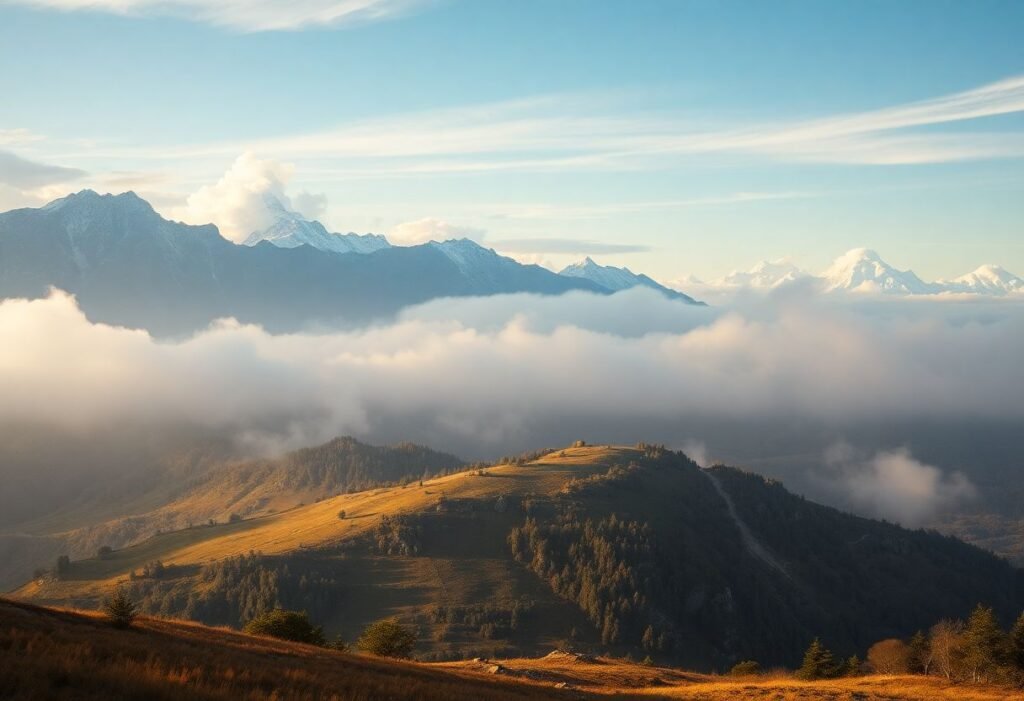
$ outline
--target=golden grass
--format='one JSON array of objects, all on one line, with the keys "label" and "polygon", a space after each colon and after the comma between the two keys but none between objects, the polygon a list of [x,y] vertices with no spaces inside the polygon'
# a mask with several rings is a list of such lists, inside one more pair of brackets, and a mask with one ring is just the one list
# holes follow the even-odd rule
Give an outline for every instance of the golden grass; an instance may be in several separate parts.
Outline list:
[{"label": "golden grass", "polygon": [[805,683],[782,675],[733,679],[601,658],[584,660],[558,653],[544,658],[428,664],[394,661],[348,654],[184,622],[142,617],[131,630],[115,630],[98,614],[46,608],[0,600],[0,698],[21,701],[40,699],[250,700],[317,699],[359,700],[380,699],[474,699],[685,699],[717,701],[1024,701],[1024,693],[1003,687],[951,684],[935,677],[875,676]]}]

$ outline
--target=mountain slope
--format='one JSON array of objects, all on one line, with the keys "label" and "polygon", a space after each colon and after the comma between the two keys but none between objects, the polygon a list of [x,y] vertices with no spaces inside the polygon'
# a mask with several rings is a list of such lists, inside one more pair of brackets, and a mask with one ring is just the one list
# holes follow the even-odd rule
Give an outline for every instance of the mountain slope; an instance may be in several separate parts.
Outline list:
[{"label": "mountain slope", "polygon": [[678,291],[665,287],[644,274],[635,274],[627,268],[599,265],[588,256],[582,261],[572,264],[560,271],[559,275],[570,278],[585,279],[614,292],[638,286],[648,287],[657,290],[669,297],[695,304],[700,304],[691,297]]},{"label": "mountain slope", "polygon": [[[305,609],[330,632],[352,637],[367,621],[395,614],[420,627],[427,639],[423,653],[434,658],[479,654],[535,654],[565,637],[584,647],[640,654],[710,670],[750,657],[768,664],[796,664],[810,639],[819,634],[840,654],[860,653],[877,639],[907,635],[944,617],[962,616],[979,601],[991,604],[1004,619],[1016,615],[1024,603],[1020,572],[994,556],[951,538],[856,517],[797,498],[775,483],[723,467],[713,474],[733,502],[733,509],[696,465],[680,454],[644,446],[574,448],[551,452],[534,461],[517,461],[400,486],[331,497],[315,503],[244,520],[166,533],[101,558],[77,561],[18,589],[18,596],[43,602],[93,605],[121,579],[150,612],[195,617],[210,623],[238,625],[271,602]],[[752,552],[736,515],[784,573]]]},{"label": "mountain slope", "polygon": [[253,246],[264,240],[278,247],[289,248],[305,245],[325,251],[339,253],[355,253],[364,254],[391,247],[384,236],[371,234],[359,235],[354,233],[342,234],[328,232],[320,222],[306,219],[297,213],[287,209],[279,199],[270,194],[263,196],[267,209],[274,218],[275,222],[265,229],[251,233],[242,245]]},{"label": "mountain slope", "polygon": [[39,209],[23,209],[0,214],[0,297],[42,297],[52,285],[75,294],[84,311],[93,320],[147,329],[159,335],[187,334],[204,327],[216,318],[233,317],[243,322],[259,324],[275,332],[357,323],[390,317],[403,307],[440,297],[520,292],[558,294],[574,289],[605,293],[605,289],[584,280],[567,279],[537,266],[524,266],[467,242],[460,243],[459,263],[443,246],[389,247],[362,255],[341,255],[305,245],[285,249],[264,241],[254,246],[235,245],[221,237],[213,225],[195,227],[167,221],[133,193],[114,196],[82,191]]}]

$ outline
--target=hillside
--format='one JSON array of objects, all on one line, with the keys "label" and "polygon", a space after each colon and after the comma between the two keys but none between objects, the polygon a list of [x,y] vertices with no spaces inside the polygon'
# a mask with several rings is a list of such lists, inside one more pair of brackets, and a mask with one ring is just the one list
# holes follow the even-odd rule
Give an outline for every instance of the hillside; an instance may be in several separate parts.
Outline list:
[{"label": "hillside", "polygon": [[723,669],[740,659],[755,658],[766,664],[794,665],[811,638],[820,634],[839,654],[850,655],[887,636],[906,636],[945,617],[963,616],[979,601],[988,603],[1007,621],[1024,607],[1020,572],[998,558],[952,538],[856,517],[808,502],[763,479],[725,467],[704,472],[682,454],[643,447],[570,447],[538,457],[391,487],[333,496],[315,503],[247,519],[168,532],[97,559],[81,560],[20,587],[15,596],[39,602],[94,607],[117,582],[124,582],[149,612],[236,626],[272,605],[304,609],[331,634],[353,639],[367,622],[392,615],[417,625],[423,633],[417,655],[431,660],[475,656],[534,656],[567,642],[585,649],[632,654],[702,669]]},{"label": "hillside", "polygon": [[[408,443],[391,446],[371,446],[345,436],[321,445],[293,451],[274,458],[234,459],[206,444],[149,459],[153,464],[145,469],[146,452],[135,453],[142,465],[120,457],[126,466],[122,473],[109,469],[100,484],[82,485],[74,495],[39,505],[40,483],[9,495],[12,501],[35,502],[43,516],[0,523],[0,552],[7,555],[0,569],[0,585],[13,586],[24,581],[35,568],[50,565],[61,552],[77,559],[93,554],[102,546],[122,548],[161,532],[183,529],[190,525],[269,514],[339,494],[441,474],[463,465],[459,458]],[[12,466],[7,485],[15,484],[16,471]],[[15,503],[9,513],[25,505]],[[39,472],[26,470],[27,478]]]},{"label": "hillside", "polygon": [[1024,695],[1002,687],[955,685],[935,677],[870,676],[819,682],[801,682],[784,675],[739,678],[715,677],[615,660],[555,652],[539,659],[513,659],[434,664],[395,661],[349,654],[188,623],[142,617],[129,631],[116,630],[99,615],[18,604],[0,599],[0,697],[16,701],[56,698],[92,701],[134,698],[176,700],[344,699],[348,701],[389,698],[420,700],[496,699],[700,699],[704,701],[743,701],[786,698],[807,701],[919,701],[941,699],[952,701],[1019,701]]}]

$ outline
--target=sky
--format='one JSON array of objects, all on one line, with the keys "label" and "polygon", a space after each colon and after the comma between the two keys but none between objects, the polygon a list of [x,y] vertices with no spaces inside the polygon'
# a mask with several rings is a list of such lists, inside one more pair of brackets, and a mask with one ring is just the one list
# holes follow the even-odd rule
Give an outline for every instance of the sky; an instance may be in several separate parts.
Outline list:
[{"label": "sky", "polygon": [[294,208],[323,221],[331,230],[384,233],[400,241],[465,234],[512,256],[557,268],[586,255],[663,279],[714,278],[764,259],[788,258],[814,272],[850,248],[865,246],[926,279],[950,278],[991,262],[1024,275],[1024,2],[756,2],[480,0],[221,0],[0,0],[0,209],[37,205],[78,189],[139,192],[166,216],[198,223],[213,220],[231,237],[246,234],[245,193],[279,190]]}]

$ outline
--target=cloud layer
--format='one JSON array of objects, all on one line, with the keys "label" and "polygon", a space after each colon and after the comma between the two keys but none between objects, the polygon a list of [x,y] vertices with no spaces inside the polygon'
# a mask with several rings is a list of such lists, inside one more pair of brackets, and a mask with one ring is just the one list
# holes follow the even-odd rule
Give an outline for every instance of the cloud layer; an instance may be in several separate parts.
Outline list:
[{"label": "cloud layer", "polygon": [[554,298],[510,295],[484,299],[440,300],[409,310],[393,324],[323,335],[271,335],[258,328],[227,321],[184,342],[159,343],[143,332],[89,323],[69,296],[59,293],[38,301],[11,300],[0,303],[0,335],[20,341],[0,349],[0,373],[5,389],[0,402],[0,421],[30,420],[85,427],[134,417],[254,430],[268,426],[318,439],[345,432],[365,432],[390,422],[420,417],[441,446],[449,436],[470,437],[482,447],[511,439],[528,446],[532,428],[569,416],[593,420],[596,426],[627,418],[641,426],[645,417],[710,417],[748,419],[763,416],[792,416],[837,423],[864,419],[948,417],[1022,419],[1020,353],[1024,345],[1024,306],[989,305],[982,322],[971,310],[903,310],[895,305],[878,314],[848,308],[781,305],[724,313],[674,303],[649,290],[635,289],[608,297],[577,293]]}]

